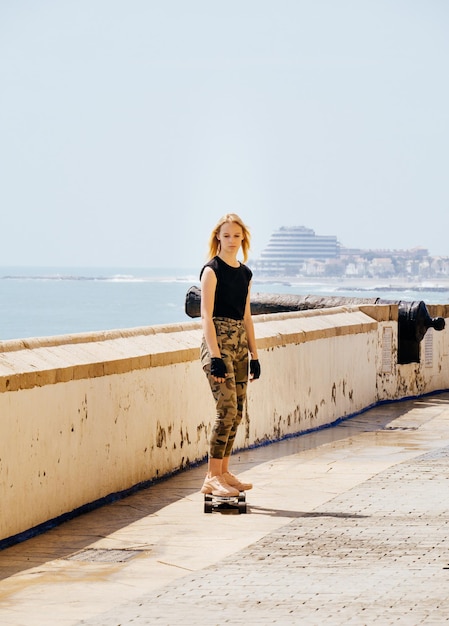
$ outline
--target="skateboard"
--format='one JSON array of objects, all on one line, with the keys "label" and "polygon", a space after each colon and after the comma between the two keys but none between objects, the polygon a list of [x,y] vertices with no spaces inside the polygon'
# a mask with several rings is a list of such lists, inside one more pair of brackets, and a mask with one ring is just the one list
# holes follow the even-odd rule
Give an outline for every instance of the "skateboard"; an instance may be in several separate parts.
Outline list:
[{"label": "skateboard", "polygon": [[210,494],[204,494],[204,513],[211,513],[215,511],[228,511],[232,510],[236,511],[240,514],[244,514],[247,513],[246,495],[245,492],[240,492],[238,496],[217,496]]}]

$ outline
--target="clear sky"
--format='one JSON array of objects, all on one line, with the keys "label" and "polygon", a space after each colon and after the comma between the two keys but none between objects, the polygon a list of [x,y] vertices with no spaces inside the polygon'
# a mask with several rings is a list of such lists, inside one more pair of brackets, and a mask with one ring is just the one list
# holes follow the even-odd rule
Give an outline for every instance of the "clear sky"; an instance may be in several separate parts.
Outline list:
[{"label": "clear sky", "polygon": [[282,226],[305,225],[321,235],[336,235],[343,246],[370,248],[427,247],[432,255],[449,255],[449,2],[445,0],[34,0],[0,0],[0,265],[195,267],[203,263],[209,234],[221,214],[237,211],[252,230],[254,257],[267,245],[271,232]]}]

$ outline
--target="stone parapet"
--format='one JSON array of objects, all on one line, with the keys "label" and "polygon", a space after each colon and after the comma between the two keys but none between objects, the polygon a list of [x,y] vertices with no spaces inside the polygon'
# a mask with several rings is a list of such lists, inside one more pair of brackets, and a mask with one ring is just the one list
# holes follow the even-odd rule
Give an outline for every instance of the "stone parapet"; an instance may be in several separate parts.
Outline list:
[{"label": "stone parapet", "polygon": [[[2,514],[0,518],[0,541],[9,538],[97,503],[200,462],[206,459],[208,438],[214,415],[214,403],[198,358],[202,327],[196,322],[181,324],[26,340],[0,342],[0,457]],[[431,328],[423,342],[421,362],[405,365],[397,364],[397,305],[368,305],[255,316],[254,321],[263,377],[249,386],[247,409],[236,442],[237,449],[247,448],[321,428],[358,413],[382,401],[413,396],[449,388],[448,330],[436,334]],[[445,306],[433,314],[448,313]]]}]

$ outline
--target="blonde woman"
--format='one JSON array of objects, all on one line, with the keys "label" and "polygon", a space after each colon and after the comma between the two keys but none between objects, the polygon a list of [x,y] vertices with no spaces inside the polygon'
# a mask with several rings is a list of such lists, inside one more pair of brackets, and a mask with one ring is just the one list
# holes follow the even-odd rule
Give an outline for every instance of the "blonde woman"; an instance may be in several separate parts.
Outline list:
[{"label": "blonde woman", "polygon": [[[201,492],[221,496],[235,496],[241,491],[251,489],[253,484],[242,482],[229,471],[229,462],[238,426],[241,421],[246,398],[248,381],[258,379],[260,375],[260,366],[257,353],[254,328],[250,310],[250,291],[252,272],[246,265],[250,243],[250,232],[238,215],[231,213],[223,216],[212,231],[209,242],[209,260],[201,270],[201,314],[203,333],[201,349],[201,362],[208,379],[216,405],[216,416],[209,443],[208,471]],[[243,257],[243,264],[236,258],[241,248]]]}]

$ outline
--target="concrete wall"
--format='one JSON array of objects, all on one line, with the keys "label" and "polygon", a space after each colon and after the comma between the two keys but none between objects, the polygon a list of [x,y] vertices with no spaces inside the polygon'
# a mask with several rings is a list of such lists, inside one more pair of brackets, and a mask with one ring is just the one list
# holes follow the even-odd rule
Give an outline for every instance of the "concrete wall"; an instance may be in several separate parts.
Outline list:
[{"label": "concrete wall", "polygon": [[[0,342],[0,540],[11,537],[112,494],[176,471],[204,459],[215,406],[198,359],[201,330],[197,321],[184,324],[31,340]],[[421,363],[397,365],[397,305],[384,305],[327,309],[254,317],[262,371],[262,379],[250,385],[247,409],[235,446],[243,448],[317,428],[370,407],[380,401],[425,394],[432,391],[449,388],[448,353],[448,328],[441,332],[428,331],[422,345]],[[432,316],[449,317],[449,307],[427,307]]]}]

